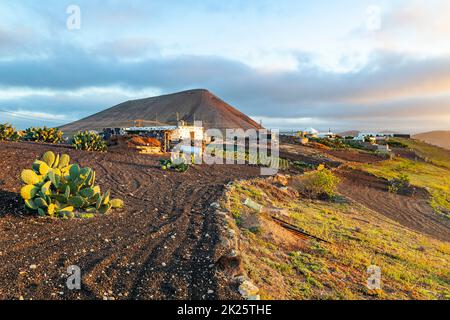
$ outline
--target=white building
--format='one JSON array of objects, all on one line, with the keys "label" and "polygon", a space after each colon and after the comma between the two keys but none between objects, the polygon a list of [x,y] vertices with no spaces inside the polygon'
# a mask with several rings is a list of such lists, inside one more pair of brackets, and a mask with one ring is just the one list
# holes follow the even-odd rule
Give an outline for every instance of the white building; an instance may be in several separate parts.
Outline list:
[{"label": "white building", "polygon": [[375,142],[377,140],[384,140],[387,138],[393,137],[395,135],[391,133],[384,133],[366,132],[360,132],[357,137],[354,138],[354,140],[360,141],[364,141],[366,138],[371,137],[369,138],[374,138]]},{"label": "white building", "polygon": [[317,135],[317,137],[322,138],[327,138],[332,139],[336,137],[336,134],[332,133],[334,132],[329,131],[327,132],[319,132]]},{"label": "white building", "polygon": [[307,128],[303,128],[302,130],[298,131],[298,136],[313,138],[311,137],[317,137],[317,136],[319,133],[319,131],[311,127]]},{"label": "white building", "polygon": [[135,127],[125,128],[124,131],[131,133],[138,133],[143,134],[147,136],[154,137],[162,141],[164,151],[168,151],[171,150],[172,146],[177,143],[182,141],[201,142],[205,141],[207,138],[205,132],[204,127],[195,125],[191,126],[186,125],[184,121],[179,121],[177,126],[164,126],[142,127]]},{"label": "white building", "polygon": [[150,132],[148,133],[155,132],[162,132],[168,134],[168,139],[172,141],[183,140],[204,140],[205,131],[203,127],[194,125],[192,126],[185,125],[184,121],[179,121],[178,126],[165,126],[143,127],[135,127],[125,128],[124,130],[128,132]]}]

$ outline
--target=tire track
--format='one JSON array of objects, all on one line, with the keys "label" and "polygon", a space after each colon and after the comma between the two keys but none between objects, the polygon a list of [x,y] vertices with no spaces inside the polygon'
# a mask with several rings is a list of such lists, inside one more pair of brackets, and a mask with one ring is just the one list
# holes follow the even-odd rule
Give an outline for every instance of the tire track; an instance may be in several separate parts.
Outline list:
[{"label": "tire track", "polygon": [[353,200],[362,204],[368,208],[379,213],[396,222],[408,228],[431,236],[438,239],[450,242],[450,222],[447,218],[437,215],[428,203],[429,199],[428,193],[424,190],[420,189],[412,196],[407,196],[390,193],[388,191],[388,185],[386,181],[361,171],[349,169],[340,169],[336,171],[342,181],[339,187],[340,193]]},{"label": "tire track", "polygon": [[[157,157],[115,153],[98,154],[34,144],[8,143],[0,145],[0,164],[8,168],[8,176],[0,176],[0,280],[0,299],[23,297],[37,299],[100,299],[113,297],[117,299],[205,299],[234,297],[224,280],[217,278],[213,260],[218,239],[217,227],[210,203],[219,199],[224,184],[231,180],[258,176],[260,168],[245,166],[196,166],[184,174],[160,170]],[[24,216],[22,207],[17,205],[20,171],[29,167],[33,161],[47,150],[68,153],[74,161],[93,167],[97,174],[97,183],[105,191],[110,188],[113,195],[124,199],[127,208],[88,220],[74,220],[62,221]],[[83,280],[82,291],[69,291],[65,286],[67,266],[75,264],[81,267]],[[37,264],[36,268],[31,269],[30,264]]]}]

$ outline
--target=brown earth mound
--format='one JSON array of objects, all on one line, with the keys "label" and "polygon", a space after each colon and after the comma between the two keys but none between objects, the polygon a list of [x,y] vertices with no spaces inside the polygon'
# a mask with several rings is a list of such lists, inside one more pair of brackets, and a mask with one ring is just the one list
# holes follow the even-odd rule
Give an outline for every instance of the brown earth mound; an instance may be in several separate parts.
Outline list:
[{"label": "brown earth mound", "polygon": [[435,213],[428,203],[429,199],[429,195],[424,189],[417,189],[412,196],[408,196],[400,195],[388,192],[388,183],[387,181],[361,171],[348,169],[339,169],[337,173],[341,179],[339,190],[344,196],[362,204],[368,208],[377,212],[402,225],[419,232],[427,234],[437,239],[446,241],[450,241],[450,220]]},{"label": "brown earth mound", "polygon": [[128,145],[131,146],[146,146],[157,147],[161,147],[161,142],[158,140],[154,138],[146,137],[134,136],[129,140],[128,141]]},{"label": "brown earth mound", "polygon": [[125,102],[114,107],[110,108],[88,117],[60,127],[63,132],[68,133],[84,130],[102,130],[103,128],[118,127],[128,127],[133,126],[134,120],[141,119],[146,120],[143,124],[146,126],[150,126],[163,123],[168,124],[176,124],[177,116],[177,112],[181,120],[191,123],[195,120],[202,121],[205,128],[215,128],[223,130],[229,128],[258,129],[262,127],[260,125],[247,116],[208,91],[201,89],[197,89],[178,93],[143,99]]},{"label": "brown earth mound", "polygon": [[[0,143],[0,165],[3,169],[0,178],[0,299],[18,299],[22,296],[26,299],[101,299],[105,298],[130,299],[240,299],[225,278],[218,273],[215,259],[218,255],[218,218],[212,205],[222,194],[224,185],[233,179],[254,177],[259,174],[259,168],[233,165],[194,166],[184,174],[162,171],[159,166],[157,157],[122,152],[92,153],[63,148],[20,143]],[[122,198],[127,206],[122,210],[92,219],[56,220],[27,216],[19,202],[20,172],[47,150],[68,153],[73,160],[96,170],[99,184],[103,190],[111,189],[113,196]],[[66,269],[72,265],[80,266],[82,273],[82,289],[71,291],[66,288]]]},{"label": "brown earth mound", "polygon": [[450,150],[450,131],[434,131],[430,132],[414,135],[413,138],[422,141],[426,142],[430,144],[444,148]]}]

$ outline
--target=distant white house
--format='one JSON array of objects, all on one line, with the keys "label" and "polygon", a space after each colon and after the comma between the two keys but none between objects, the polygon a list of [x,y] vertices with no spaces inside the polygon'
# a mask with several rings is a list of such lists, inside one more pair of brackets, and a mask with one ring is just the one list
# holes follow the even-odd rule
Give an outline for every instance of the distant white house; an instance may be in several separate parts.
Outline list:
[{"label": "distant white house", "polygon": [[332,139],[336,137],[336,134],[332,133],[334,132],[329,131],[327,132],[319,132],[317,135],[317,137],[322,138],[328,138]]},{"label": "distant white house", "polygon": [[357,137],[354,138],[354,140],[361,141],[365,141],[367,137],[368,138],[371,138],[376,141],[379,140],[384,140],[387,138],[393,137],[395,135],[392,133],[384,133],[366,132],[360,132]]},{"label": "distant white house", "polygon": [[299,131],[298,130],[298,135],[300,136],[312,138],[313,137],[317,137],[319,133],[319,131],[311,127],[307,128],[304,128]]}]

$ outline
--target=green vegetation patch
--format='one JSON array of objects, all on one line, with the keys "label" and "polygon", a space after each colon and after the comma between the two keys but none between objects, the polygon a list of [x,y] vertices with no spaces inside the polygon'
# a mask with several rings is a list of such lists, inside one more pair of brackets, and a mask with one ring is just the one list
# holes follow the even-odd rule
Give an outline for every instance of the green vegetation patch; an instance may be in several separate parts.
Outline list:
[{"label": "green vegetation patch", "polygon": [[[283,237],[263,213],[260,217],[265,221],[260,232],[254,233],[241,230],[240,241],[244,268],[252,280],[260,289],[262,299],[448,299],[450,295],[449,271],[447,267],[450,263],[450,244],[412,231],[393,222],[356,203],[338,203],[327,201],[313,200],[299,196],[282,196],[271,182],[259,179],[234,183],[222,205],[236,216],[247,215],[250,209],[243,205],[243,200],[249,197],[262,204],[286,210],[290,216],[284,218],[308,233],[326,240],[331,243],[320,243],[312,239],[303,239],[299,237],[297,241],[291,240],[296,236],[288,232]],[[374,291],[367,289],[368,267],[374,265],[381,268],[381,290]],[[393,178],[399,173],[382,167]],[[442,168],[434,166],[435,170],[434,174],[442,173]],[[395,165],[406,165],[401,161]]]},{"label": "green vegetation patch", "polygon": [[428,190],[431,196],[430,199],[430,204],[436,211],[450,217],[450,170],[445,167],[436,165],[430,162],[417,161],[401,158],[394,158],[394,159],[371,164],[365,164],[358,166],[362,169],[377,176],[390,180],[398,179],[399,176],[403,175],[408,177],[410,183],[415,186],[424,188]]},{"label": "green vegetation patch", "polygon": [[417,155],[422,158],[427,162],[446,168],[446,169],[450,169],[450,150],[448,150],[435,146],[429,144],[418,140],[396,138],[394,141],[400,142],[416,152]]}]

